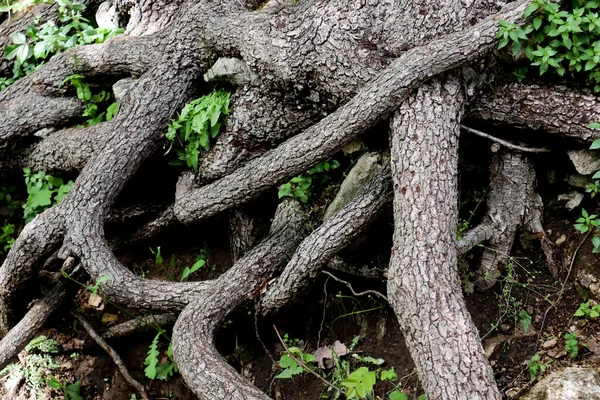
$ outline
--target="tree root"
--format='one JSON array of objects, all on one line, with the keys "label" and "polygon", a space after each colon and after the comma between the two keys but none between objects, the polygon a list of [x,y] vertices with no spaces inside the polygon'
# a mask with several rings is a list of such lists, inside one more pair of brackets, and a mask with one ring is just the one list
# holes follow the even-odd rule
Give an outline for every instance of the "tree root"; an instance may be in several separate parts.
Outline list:
[{"label": "tree root", "polygon": [[187,384],[194,393],[203,399],[264,400],[269,398],[239,374],[227,363],[218,352],[214,343],[214,331],[227,314],[249,299],[260,296],[267,279],[287,262],[305,234],[306,216],[299,213],[299,204],[294,201],[286,201],[279,206],[274,219],[269,237],[239,260],[232,268],[216,280],[194,299],[190,303],[181,313],[174,327],[172,336],[174,355],[180,366],[180,372]]},{"label": "tree root", "polygon": [[315,277],[327,261],[366,228],[379,214],[386,204],[392,189],[389,177],[389,167],[375,176],[357,195],[350,203],[323,223],[319,228],[315,230],[301,243],[281,275],[276,279],[262,299],[261,309],[264,314],[273,312],[288,302],[294,297],[305,287],[307,282]]},{"label": "tree root", "polygon": [[428,396],[435,399],[491,400],[500,398],[491,367],[485,356],[477,330],[466,308],[457,272],[456,227],[458,214],[457,177],[459,122],[464,100],[458,79],[451,77],[444,81],[437,79],[420,87],[399,109],[391,122],[392,174],[394,185],[394,242],[388,275],[388,298],[397,316],[410,352],[419,373],[420,380]]},{"label": "tree root", "polygon": [[101,335],[103,339],[108,340],[119,338],[143,331],[152,330],[158,328],[162,328],[173,325],[177,319],[177,314],[171,313],[165,313],[163,314],[146,316],[138,318],[110,327],[104,331]]},{"label": "tree root", "polygon": [[[476,284],[478,288],[482,290],[492,287],[500,275],[499,269],[509,264],[510,254],[516,233],[521,226],[525,226],[544,237],[544,232],[539,219],[541,215],[543,205],[539,196],[535,191],[536,176],[531,157],[525,154],[505,149],[493,154],[490,172],[490,185],[491,189],[487,203],[488,210],[480,225],[466,235],[467,241],[470,247],[486,240],[487,244],[481,259],[480,266],[477,272]],[[532,228],[535,220],[536,228]],[[553,262],[550,266],[552,270]]]},{"label": "tree root", "polygon": [[124,378],[140,395],[142,399],[148,400],[150,399],[145,388],[138,381],[133,378],[125,366],[121,358],[115,350],[98,334],[95,331],[88,321],[80,314],[74,314],[79,321],[90,336],[98,345],[106,351],[113,360]]}]

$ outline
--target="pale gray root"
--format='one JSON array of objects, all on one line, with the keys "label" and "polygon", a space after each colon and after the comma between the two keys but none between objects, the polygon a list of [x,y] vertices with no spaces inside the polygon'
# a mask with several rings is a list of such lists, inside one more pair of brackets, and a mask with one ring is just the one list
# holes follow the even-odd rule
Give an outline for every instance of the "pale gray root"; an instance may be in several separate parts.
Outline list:
[{"label": "pale gray root", "polygon": [[29,167],[34,171],[45,171],[50,173],[54,171],[67,172],[77,172],[81,170],[92,156],[100,152],[108,138],[112,121],[84,128],[68,128],[50,133],[34,144],[12,151],[10,158],[8,154],[0,159],[0,173]]},{"label": "pale gray root", "polygon": [[530,227],[534,211],[540,213],[543,206],[539,196],[535,191],[536,176],[531,156],[506,149],[493,154],[490,170],[490,192],[487,201],[487,211],[481,224],[492,228],[493,234],[487,240],[476,276],[476,287],[482,290],[489,288],[494,285],[500,274],[499,270],[505,267],[510,261],[510,255],[516,233],[520,227]]},{"label": "pale gray root", "polygon": [[589,127],[588,123],[600,121],[600,101],[597,96],[587,91],[581,91],[559,86],[550,87],[531,84],[510,83],[493,89],[478,96],[471,106],[468,114],[469,118],[497,124],[504,126],[510,126],[528,131],[533,130],[557,135],[563,137],[571,137],[589,143],[600,137],[600,131]]},{"label": "pale gray root", "polygon": [[25,347],[35,336],[50,315],[54,311],[63,303],[66,298],[66,286],[63,281],[56,285],[46,294],[41,299],[37,300],[22,319],[4,336],[0,342],[0,370],[6,367]]},{"label": "pale gray root", "polygon": [[295,201],[284,201],[278,208],[269,235],[265,240],[239,260],[233,267],[207,287],[205,291],[192,300],[180,315],[174,327],[172,336],[174,356],[180,368],[180,372],[189,388],[200,398],[208,400],[268,400],[267,396],[228,364],[219,353],[215,345],[214,336],[215,330],[228,314],[243,303],[259,296],[264,283],[274,274],[286,264],[306,234],[307,217],[301,212],[299,203]]},{"label": "pale gray root", "polygon": [[392,190],[389,175],[389,168],[385,168],[373,177],[363,188],[350,203],[328,219],[302,242],[280,276],[275,281],[263,297],[261,304],[261,309],[264,314],[273,312],[286,304],[298,295],[305,287],[307,283],[312,281],[329,259],[346,246],[359,234],[365,230],[368,226],[379,214],[389,200]]},{"label": "pale gray root", "polygon": [[428,398],[460,400],[485,400],[500,399],[492,369],[485,356],[477,330],[465,305],[457,269],[456,230],[458,214],[457,174],[459,125],[465,98],[460,80],[452,76],[443,79],[439,78],[421,86],[403,103],[394,116],[391,125],[391,160],[394,191],[394,239],[388,275],[388,299],[397,316],[409,350]]},{"label": "pale gray root", "polygon": [[253,217],[243,207],[232,209],[229,214],[229,235],[230,251],[232,263],[236,262],[242,257],[252,248],[253,248],[257,241],[255,221]]},{"label": "pale gray root", "polygon": [[178,191],[174,208],[177,218],[184,224],[194,223],[240,203],[246,202],[273,187],[304,171],[317,162],[325,160],[346,144],[380,121],[388,117],[417,86],[432,77],[479,57],[493,48],[497,44],[496,37],[498,29],[497,18],[513,22],[520,22],[528,1],[524,0],[507,5],[502,14],[491,17],[461,32],[448,35],[407,51],[394,61],[352,99],[334,113],[260,157],[253,160],[234,172],[217,181],[199,188],[188,188]]},{"label": "pale gray root", "polygon": [[250,160],[257,157],[316,122],[324,116],[325,110],[319,109],[318,105],[308,101],[300,103],[293,94],[273,90],[269,88],[249,86],[237,88],[231,99],[231,106],[232,112],[228,119],[224,132],[220,133],[210,150],[200,158],[196,182],[200,184],[206,184],[222,177],[232,172]]},{"label": "pale gray root", "polygon": [[483,222],[479,224],[472,229],[468,231],[457,239],[457,247],[458,255],[462,256],[474,247],[485,241],[490,239],[494,234],[494,230],[492,224],[488,221],[485,223]]},{"label": "pale gray root", "polygon": [[174,324],[177,319],[177,314],[173,313],[163,313],[165,314],[152,315],[136,318],[120,324],[112,326],[105,330],[101,335],[103,339],[110,340],[124,337],[135,333],[154,330],[157,328],[165,328]]}]

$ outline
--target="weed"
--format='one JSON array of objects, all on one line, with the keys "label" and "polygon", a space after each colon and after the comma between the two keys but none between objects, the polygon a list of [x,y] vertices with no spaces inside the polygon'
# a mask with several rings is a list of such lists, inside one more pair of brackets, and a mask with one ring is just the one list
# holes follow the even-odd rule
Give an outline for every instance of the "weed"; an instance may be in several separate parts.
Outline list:
[{"label": "weed", "polygon": [[145,369],[145,375],[150,379],[166,380],[175,373],[178,372],[178,367],[173,357],[172,343],[169,337],[169,344],[166,353],[167,358],[164,362],[159,362],[160,353],[158,349],[159,341],[161,336],[167,337],[164,330],[160,329],[154,338],[151,344],[150,343],[148,354],[144,362],[147,367]]},{"label": "weed", "polygon": [[305,365],[306,363],[317,361],[314,355],[309,353],[304,353],[299,347],[293,346],[288,346],[288,352],[282,354],[279,361],[279,365],[283,370],[282,372],[275,376],[276,378],[283,379],[291,378],[296,375],[306,372],[304,368],[300,365],[298,363],[294,358],[296,358],[303,361]]},{"label": "weed", "polygon": [[210,148],[210,141],[215,138],[218,134],[225,116],[229,114],[230,93],[223,90],[218,90],[201,97],[185,105],[178,117],[169,123],[167,132],[165,136],[169,141],[178,143],[180,149],[176,150],[179,160],[177,164],[181,163],[193,168],[197,173],[198,167],[198,159],[201,150],[208,151]]},{"label": "weed", "polygon": [[[13,77],[0,77],[0,91],[22,77],[29,74],[42,65],[54,55],[58,54],[70,48],[86,44],[101,43],[123,32],[123,29],[116,29],[96,28],[92,26],[90,21],[83,17],[86,6],[82,3],[73,2],[69,0],[54,0],[58,7],[58,14],[57,21],[51,20],[40,25],[40,18],[36,17],[32,24],[28,25],[25,32],[16,32],[10,35],[11,44],[7,45],[4,52],[4,58],[13,62]],[[23,4],[33,5],[39,3],[52,4],[52,0],[28,0],[6,7],[0,8],[0,11],[14,10],[24,7]]]},{"label": "weed", "polygon": [[565,334],[564,339],[565,337],[565,349],[571,358],[573,359],[577,358],[577,357],[579,353],[579,345],[578,336],[576,333],[572,332],[571,333]]},{"label": "weed", "polygon": [[541,354],[537,353],[527,362],[528,370],[530,375],[530,379],[532,380],[541,373],[544,373],[546,370],[551,361],[545,362],[547,363],[542,363],[540,360],[540,355]]},{"label": "weed", "polygon": [[62,391],[65,400],[84,400],[80,394],[81,386],[81,382],[78,381],[72,384],[69,384],[65,381],[58,381],[55,377],[51,376],[47,381],[48,386],[54,389]]},{"label": "weed", "polygon": [[600,305],[597,304],[592,306],[589,301],[588,302],[582,303],[580,305],[578,309],[575,313],[574,315],[578,317],[586,317],[591,319],[595,319],[599,317],[600,317]]},{"label": "weed", "polygon": [[83,124],[83,127],[95,125],[99,123],[112,120],[117,113],[119,108],[119,103],[112,101],[112,94],[102,89],[99,93],[93,94],[89,86],[82,80],[86,79],[83,75],[75,74],[69,76],[63,80],[59,88],[66,83],[70,83],[76,90],[77,98],[86,104],[86,108],[81,116],[87,118]]},{"label": "weed", "polygon": [[36,351],[43,353],[58,353],[59,349],[58,348],[58,343],[54,339],[49,339],[45,336],[42,335],[37,337],[32,340],[26,345],[25,350],[30,353]]},{"label": "weed", "polygon": [[329,181],[330,178],[328,174],[331,170],[337,169],[340,165],[336,160],[331,160],[327,161],[321,162],[310,168],[305,174],[299,175],[280,187],[278,194],[278,198],[289,197],[294,197],[303,203],[307,203],[309,199],[315,197],[317,190],[321,189],[325,183]]},{"label": "weed", "polygon": [[24,217],[27,222],[31,221],[35,216],[51,206],[56,204],[61,201],[64,196],[68,193],[73,184],[72,180],[65,184],[62,178],[56,178],[41,171],[33,174],[30,168],[23,168],[28,196],[26,203],[23,205],[24,213]]}]

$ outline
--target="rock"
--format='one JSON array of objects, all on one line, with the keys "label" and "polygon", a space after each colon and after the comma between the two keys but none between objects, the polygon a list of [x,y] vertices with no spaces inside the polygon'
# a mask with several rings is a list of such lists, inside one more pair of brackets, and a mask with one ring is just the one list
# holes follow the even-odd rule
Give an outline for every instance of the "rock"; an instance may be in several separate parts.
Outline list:
[{"label": "rock", "polygon": [[578,174],[572,174],[567,177],[567,180],[568,184],[574,187],[581,188],[585,189],[591,182],[591,180],[586,176]]},{"label": "rock", "polygon": [[583,175],[589,175],[594,173],[600,169],[600,160],[598,157],[597,153],[587,150],[572,150],[566,152],[574,165],[577,172]]},{"label": "rock", "polygon": [[381,171],[384,167],[386,159],[382,161],[380,156],[377,153],[371,152],[364,154],[360,157],[343,182],[336,196],[331,204],[326,211],[323,220],[327,220],[350,202],[364,185],[377,173]]},{"label": "rock", "polygon": [[589,290],[591,295],[595,298],[600,300],[600,283],[598,279],[593,275],[585,270],[581,270],[577,275],[577,280],[580,285],[585,288]]},{"label": "rock", "polygon": [[254,86],[260,85],[260,77],[243,61],[239,59],[222,57],[218,59],[212,67],[208,70],[204,76],[205,81],[209,82],[214,80],[225,81],[237,86],[242,86],[246,84],[251,84]]},{"label": "rock", "polygon": [[528,400],[544,400],[548,399],[573,400],[585,399],[586,400],[600,400],[600,376],[596,370],[591,368],[569,367],[559,371],[551,373],[535,385],[531,391],[521,399]]},{"label": "rock", "polygon": [[570,211],[574,209],[579,206],[584,197],[584,194],[576,191],[571,192],[558,195],[558,201],[566,201],[565,208]]},{"label": "rock", "polygon": [[554,348],[557,345],[558,341],[556,338],[553,338],[546,341],[542,344],[542,348],[547,350],[548,349]]},{"label": "rock", "polygon": [[562,245],[566,240],[566,236],[563,234],[555,241],[555,245],[558,246]]},{"label": "rock", "polygon": [[110,1],[106,1],[101,3],[97,10],[95,17],[98,27],[112,29],[119,27],[118,22],[118,13],[115,5]]},{"label": "rock", "polygon": [[511,399],[513,398],[517,398],[521,391],[521,389],[515,388],[511,388],[505,392],[507,398]]},{"label": "rock", "polygon": [[510,336],[508,335],[501,335],[503,334],[496,336],[486,340],[484,344],[484,352],[487,358],[490,358],[493,354],[496,348],[510,338]]},{"label": "rock", "polygon": [[126,78],[118,81],[112,87],[115,98],[116,101],[120,104],[129,90],[135,84],[136,80],[132,78]]}]

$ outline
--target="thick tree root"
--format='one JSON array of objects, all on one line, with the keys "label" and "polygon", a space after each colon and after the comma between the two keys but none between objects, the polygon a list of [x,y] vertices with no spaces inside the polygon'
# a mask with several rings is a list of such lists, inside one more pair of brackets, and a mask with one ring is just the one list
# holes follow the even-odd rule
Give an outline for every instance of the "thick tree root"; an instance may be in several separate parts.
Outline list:
[{"label": "thick tree root", "polygon": [[229,216],[229,233],[230,251],[232,262],[235,263],[247,253],[256,244],[257,240],[255,221],[253,217],[242,207],[230,211]]},{"label": "thick tree root", "polygon": [[261,306],[263,313],[273,312],[283,306],[293,298],[314,278],[329,259],[348,244],[360,233],[377,217],[388,201],[392,189],[389,177],[389,168],[386,168],[372,179],[356,196],[350,203],[327,220],[301,243],[283,272],[275,281],[263,298]]},{"label": "thick tree root", "polygon": [[180,367],[180,371],[187,384],[194,393],[202,399],[215,400],[229,399],[236,400],[267,400],[267,396],[234,370],[217,351],[214,341],[214,331],[225,316],[244,302],[261,295],[261,290],[268,279],[289,260],[297,246],[304,237],[306,229],[306,217],[299,210],[299,204],[294,201],[286,201],[279,206],[274,219],[269,237],[239,260],[233,267],[210,285],[183,310],[175,324],[172,336],[174,355]]},{"label": "thick tree root", "polygon": [[101,335],[103,339],[108,340],[124,337],[136,333],[144,331],[153,330],[157,328],[164,328],[168,326],[172,326],[177,320],[177,314],[171,313],[163,313],[165,314],[152,315],[133,319],[129,321],[110,327],[104,331]]},{"label": "thick tree root", "polygon": [[[539,196],[535,191],[536,176],[531,157],[523,153],[518,153],[504,149],[499,152],[494,153],[490,171],[490,192],[487,202],[487,211],[480,225],[476,227],[465,235],[464,241],[459,241],[459,246],[463,247],[463,251],[486,240],[486,247],[482,256],[476,279],[476,284],[479,289],[486,289],[494,285],[500,274],[500,270],[509,263],[511,251],[516,233],[520,227],[528,228],[538,235],[543,242],[545,235],[540,221],[543,205]],[[549,266],[552,272],[554,266],[551,255]]]},{"label": "thick tree root", "polygon": [[392,173],[394,184],[394,242],[388,276],[388,298],[397,315],[409,349],[428,397],[435,399],[472,400],[488,400],[500,398],[491,367],[486,359],[477,330],[466,308],[457,271],[456,230],[458,213],[457,178],[459,122],[464,100],[458,79],[450,78],[444,82],[438,79],[420,87],[398,110],[391,125]]}]

